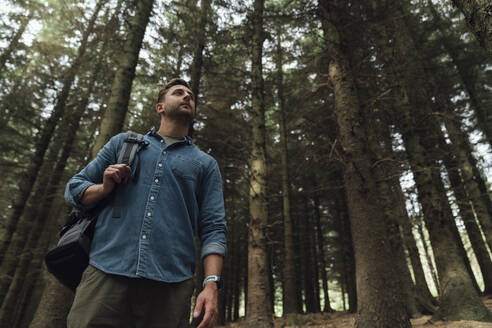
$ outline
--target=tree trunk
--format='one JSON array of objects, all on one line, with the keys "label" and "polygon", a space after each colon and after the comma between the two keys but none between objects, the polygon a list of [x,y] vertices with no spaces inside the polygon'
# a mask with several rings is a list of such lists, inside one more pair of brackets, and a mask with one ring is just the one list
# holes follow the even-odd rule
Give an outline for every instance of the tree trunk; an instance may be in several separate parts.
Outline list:
[{"label": "tree trunk", "polygon": [[[485,241],[483,240],[480,228],[476,221],[469,197],[469,193],[466,192],[464,188],[467,182],[462,183],[462,178],[468,174],[460,174],[457,161],[450,156],[451,150],[460,159],[462,150],[458,145],[454,143],[448,146],[441,137],[441,148],[444,153],[442,158],[447,169],[448,175],[459,210],[460,216],[464,224],[483,277],[484,285],[484,293],[489,295],[492,291],[492,261],[488,252]],[[481,221],[489,222],[488,213],[485,208],[479,208],[480,205],[474,208],[476,215],[485,214]],[[489,239],[488,233],[492,234],[490,225],[483,225],[485,235]],[[474,195],[478,202],[482,200],[479,194]],[[480,292],[475,277],[474,281],[475,288]],[[465,258],[469,264],[465,249],[464,248]],[[471,184],[475,187],[475,182],[471,180]],[[460,238],[459,233],[456,229],[458,238]],[[485,210],[485,213],[480,211],[479,209]],[[463,158],[467,163],[467,157]],[[478,193],[478,188],[474,190]],[[461,172],[465,172],[462,168]],[[472,278],[474,277],[472,272]]]},{"label": "tree trunk", "polygon": [[[291,217],[292,220],[293,230],[294,255],[294,261],[297,263],[303,263],[302,253],[301,230],[300,218],[296,215]],[[303,264],[299,265],[296,265],[294,269],[295,271],[295,280],[297,288],[296,289],[296,295],[297,313],[303,313],[303,299],[302,295],[303,271]]]},{"label": "tree trunk", "polygon": [[201,75],[203,60],[203,51],[205,47],[207,23],[211,5],[211,0],[202,0],[201,3],[200,16],[195,33],[194,34],[196,37],[196,44],[195,44],[193,60],[191,67],[191,89],[195,97],[195,103],[198,107],[199,90]]},{"label": "tree trunk", "polygon": [[467,22],[473,33],[474,33],[482,47],[492,53],[492,6],[488,0],[452,0],[455,6],[461,10],[464,15]]},{"label": "tree trunk", "polygon": [[468,94],[471,106],[475,113],[477,124],[485,135],[487,141],[492,147],[492,113],[485,108],[486,107],[478,95],[476,79],[477,69],[471,65],[467,65],[467,61],[463,57],[463,51],[452,44],[451,39],[453,37],[444,26],[443,21],[439,14],[430,0],[428,0],[428,7],[433,17],[434,23],[442,36],[442,42],[451,59],[457,70],[464,88]]},{"label": "tree trunk", "polygon": [[288,165],[289,161],[285,114],[285,101],[283,93],[283,53],[281,43],[281,36],[278,27],[277,29],[276,77],[277,91],[277,95],[279,103],[279,120],[280,132],[281,156],[282,190],[282,202],[283,224],[284,228],[283,235],[284,246],[283,251],[283,314],[296,313],[297,311],[296,284],[295,279],[295,269],[293,237],[290,207],[290,199],[289,180]]},{"label": "tree trunk", "polygon": [[[196,37],[196,42],[194,52],[193,61],[191,67],[191,89],[195,97],[195,118],[196,116],[196,108],[198,108],[199,98],[199,93],[201,76],[203,61],[203,51],[205,47],[206,35],[206,30],[209,13],[211,5],[211,0],[202,0],[201,3],[200,16],[195,33]],[[189,135],[192,136],[194,131],[193,128],[193,123],[191,123],[189,130]],[[182,49],[180,47],[180,52]]]},{"label": "tree trunk", "polygon": [[[66,328],[66,318],[72,304],[74,293],[57,281],[56,278],[45,270],[43,270],[40,279],[45,279],[45,287],[42,294],[41,299],[34,315],[34,317],[29,326],[29,328]],[[55,231],[59,227],[65,223],[66,215],[65,211],[58,210],[64,206],[64,201],[62,197],[57,197],[54,204],[53,209],[49,212],[57,221],[50,230],[49,235],[53,239],[50,243],[51,246],[56,245],[56,241],[57,235]],[[63,187],[59,189],[63,190]]]},{"label": "tree trunk", "polygon": [[441,291],[439,279],[437,273],[437,272],[433,258],[430,253],[429,250],[431,248],[424,232],[424,224],[423,219],[422,221],[417,223],[417,229],[423,245],[425,256],[434,285],[436,288],[438,294],[440,298]]},{"label": "tree trunk", "polygon": [[351,75],[349,61],[341,46],[342,41],[335,18],[334,5],[330,0],[323,0],[319,2],[327,50],[330,56],[329,71],[329,78],[334,90],[335,106],[334,110],[339,129],[340,141],[344,154],[344,180],[355,252],[357,285],[358,309],[355,324],[355,328],[376,327],[411,327],[399,289],[397,273],[394,269],[392,261],[393,254],[386,238],[386,228],[384,222],[384,209],[380,206],[375,178],[370,170],[373,164],[369,151],[365,145],[367,138],[366,132],[360,125],[361,119],[360,108],[356,86]]},{"label": "tree trunk", "polygon": [[466,152],[467,149],[471,149],[469,142],[466,138],[458,125],[456,120],[450,117],[446,117],[445,122],[446,128],[453,145],[453,149],[457,159],[466,193],[472,202],[474,211],[481,225],[485,235],[488,245],[492,250],[492,218],[489,214],[487,205],[482,196],[474,175],[474,170],[470,162]]},{"label": "tree trunk", "polygon": [[[86,52],[88,38],[92,32],[99,12],[104,2],[99,1],[89,21],[87,29],[85,30],[79,47],[77,56],[66,74],[63,82],[63,86],[51,115],[46,122],[40,137],[36,144],[34,157],[24,177],[20,184],[20,194],[12,215],[9,219],[5,235],[6,237],[1,245],[0,252],[0,257],[2,278],[0,281],[0,301],[4,297],[12,276],[13,276],[19,255],[28,237],[30,230],[30,224],[27,220],[32,220],[32,217],[26,217],[23,221],[21,218],[29,198],[31,194],[31,190],[35,183],[42,165],[45,153],[50,143],[52,136],[60,118],[63,116],[70,90]],[[38,183],[39,193],[43,192],[43,183]],[[36,202],[40,199],[37,193],[36,198],[32,197],[30,202]]]},{"label": "tree trunk", "polygon": [[[28,250],[36,248],[39,249],[39,253],[44,254],[48,245],[45,243],[36,246],[36,241],[39,237],[40,232],[45,230],[45,226],[58,226],[54,222],[46,221],[46,218],[51,218],[50,212],[55,197],[63,198],[56,191],[59,186],[68,158],[72,151],[76,136],[83,114],[86,109],[101,67],[102,59],[96,63],[91,79],[87,83],[88,89],[82,101],[71,115],[65,117],[61,126],[63,127],[59,133],[59,141],[55,144],[62,145],[61,154],[54,168],[49,182],[47,182],[46,195],[42,201],[42,206],[38,210],[36,218],[36,226],[32,229],[30,238],[26,249]],[[9,295],[13,297],[9,300],[14,304],[9,305],[13,307],[19,300],[18,294],[23,295],[27,295],[32,285],[39,279],[39,275],[32,272],[41,272],[42,268],[42,262],[35,266],[29,265],[31,259],[26,256],[21,261],[15,275],[12,285],[10,286],[6,301],[5,307],[8,306]],[[3,319],[2,314],[4,310],[2,306],[2,311],[0,311],[0,320]],[[9,322],[9,318],[4,322]],[[61,189],[63,194],[63,186]]]},{"label": "tree trunk", "polygon": [[[401,175],[401,169],[397,161],[385,161],[380,158],[380,164],[377,171],[380,175],[380,181],[388,180],[384,183],[380,183],[382,188],[381,192],[389,202],[386,204],[387,208],[387,216],[390,228],[394,231],[392,235],[395,239],[395,244],[393,248],[399,252],[401,259],[396,264],[399,268],[402,278],[402,284],[407,291],[407,305],[409,313],[416,317],[421,313],[432,314],[438,311],[436,307],[437,303],[428,288],[415,241],[412,232],[412,228],[406,207],[406,200],[401,187],[399,179]],[[379,140],[384,140],[385,158],[397,158],[393,150],[391,132],[389,126],[385,123],[383,123],[381,139],[377,138]],[[405,251],[405,244],[408,251],[411,263],[415,263],[414,275],[415,277],[415,284],[413,283],[406,259]],[[379,143],[375,138],[373,142],[373,147],[377,147]]]},{"label": "tree trunk", "polygon": [[13,36],[9,44],[5,50],[4,50],[0,56],[0,79],[3,74],[2,74],[5,69],[5,65],[10,58],[13,51],[17,49],[18,44],[27,27],[34,15],[34,11],[31,10],[28,15],[29,16],[24,17],[19,28]]},{"label": "tree trunk", "polygon": [[118,60],[117,70],[113,82],[107,108],[104,113],[100,126],[99,133],[93,146],[92,151],[92,158],[96,157],[98,152],[110,138],[120,132],[122,129],[127,111],[134,77],[140,50],[147,25],[149,21],[154,0],[142,0],[136,2],[135,14],[129,21],[129,28],[126,34],[126,38]]},{"label": "tree trunk", "polygon": [[314,254],[312,253],[311,242],[310,240],[312,237],[310,233],[310,214],[307,197],[303,196],[302,198],[303,208],[303,214],[299,216],[300,221],[301,237],[302,265],[304,269],[303,280],[304,293],[305,299],[306,313],[315,313],[316,311],[314,285],[314,278],[313,280],[314,273],[313,269],[314,265],[313,262]]},{"label": "tree trunk", "polygon": [[418,199],[422,206],[425,222],[429,233],[437,267],[441,289],[440,307],[437,316],[451,320],[487,320],[488,312],[479,298],[474,289],[471,278],[466,269],[454,236],[452,232],[453,218],[447,216],[447,200],[443,198],[434,184],[439,177],[439,172],[431,172],[430,166],[437,164],[425,162],[424,149],[420,144],[417,136],[402,131],[403,137],[418,190]]},{"label": "tree trunk", "polygon": [[[234,271],[234,279],[233,277],[234,285],[233,289],[234,295],[234,309],[232,317],[232,321],[235,321],[239,319],[239,310],[240,304],[241,290],[240,286],[243,278],[241,274],[242,271],[241,268],[242,261],[241,260],[243,255],[241,249],[243,242],[240,236],[240,231],[234,235],[236,235],[235,241],[236,247],[236,256],[234,259],[234,265],[233,263]],[[239,229],[239,226],[235,226],[234,229]]]},{"label": "tree trunk", "polygon": [[[312,254],[311,260],[313,272],[313,275],[311,276],[313,288],[314,296],[314,303],[313,312],[317,313],[321,312],[320,301],[319,271],[319,265],[318,258],[319,260],[319,255],[316,243],[316,236],[315,225],[313,222],[312,211],[309,211],[308,217],[309,215],[308,236],[308,241],[310,249],[310,253]],[[308,205],[311,203],[308,201]]]},{"label": "tree trunk", "polygon": [[430,111],[429,104],[431,98],[428,93],[428,83],[425,78],[425,73],[412,38],[403,19],[405,14],[402,8],[392,10],[391,23],[387,25],[391,31],[393,42],[387,51],[393,54],[385,59],[397,63],[392,66],[394,78],[402,88],[396,88],[396,95],[400,112],[398,122],[418,191],[418,198],[422,208],[425,221],[433,249],[441,288],[440,307],[435,317],[451,320],[490,320],[492,316],[483,304],[474,289],[471,278],[468,274],[451,228],[455,224],[453,218],[449,216],[450,212],[447,198],[442,193],[439,166],[436,161],[435,147],[435,136],[428,133],[434,129],[432,124],[433,118],[429,116]]},{"label": "tree trunk", "polygon": [[[336,194],[334,201],[337,214],[337,230],[339,237],[339,242],[341,249],[342,271],[343,280],[345,284],[348,300],[349,312],[353,313],[357,313],[357,299],[355,269],[355,263],[352,238],[351,237],[352,235],[350,227],[350,220],[348,216],[347,203],[344,195],[341,190],[340,192]],[[341,174],[340,172],[339,177],[334,179],[336,185],[340,185],[342,183],[341,178]]]},{"label": "tree trunk", "polygon": [[[416,242],[412,232],[412,226],[407,215],[407,220],[403,221],[403,225],[402,229],[405,242],[409,255],[415,280],[415,285],[418,301],[423,306],[426,311],[423,313],[432,314],[437,311],[438,302],[431,293],[427,284]],[[398,196],[403,198],[403,192]]]},{"label": "tree trunk", "polygon": [[331,308],[328,287],[328,281],[326,269],[326,259],[324,249],[324,235],[321,223],[320,202],[319,197],[316,191],[316,177],[313,176],[313,180],[312,185],[314,190],[313,196],[314,208],[314,212],[316,223],[316,235],[317,243],[319,251],[319,261],[322,283],[323,286],[324,304],[323,312],[331,312],[335,311]]},{"label": "tree trunk", "polygon": [[260,328],[273,327],[271,301],[268,272],[268,249],[266,228],[268,221],[266,186],[266,179],[267,169],[265,151],[265,124],[264,93],[262,70],[262,50],[264,38],[263,25],[264,0],[254,0],[254,6],[253,18],[252,65],[251,83],[252,89],[252,109],[251,113],[252,135],[252,149],[250,157],[250,189],[249,193],[250,213],[248,248],[248,275],[247,322],[252,326]]},{"label": "tree trunk", "polygon": [[38,308],[35,314],[34,318],[28,328],[66,328],[66,317],[70,309],[74,295],[71,291],[60,283],[51,274],[48,277],[46,286]]}]

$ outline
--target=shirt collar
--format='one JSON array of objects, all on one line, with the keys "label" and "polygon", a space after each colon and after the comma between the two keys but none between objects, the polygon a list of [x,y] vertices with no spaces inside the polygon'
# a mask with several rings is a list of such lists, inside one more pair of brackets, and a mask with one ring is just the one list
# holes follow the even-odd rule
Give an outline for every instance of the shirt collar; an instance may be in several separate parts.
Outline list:
[{"label": "shirt collar", "polygon": [[[147,135],[155,137],[155,138],[162,139],[162,135],[161,137],[157,132],[157,130],[155,126],[152,126],[152,127],[148,133],[147,134]],[[192,145],[193,143],[193,141],[191,137],[187,135],[187,136],[184,137],[184,143],[185,141],[188,145]]]}]

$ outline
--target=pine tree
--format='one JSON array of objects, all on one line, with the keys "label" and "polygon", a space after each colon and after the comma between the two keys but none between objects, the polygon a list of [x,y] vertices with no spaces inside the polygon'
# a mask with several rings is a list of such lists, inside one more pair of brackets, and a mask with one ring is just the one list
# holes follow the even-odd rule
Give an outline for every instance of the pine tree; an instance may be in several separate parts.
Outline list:
[{"label": "pine tree", "polygon": [[251,120],[252,128],[252,148],[249,162],[250,168],[250,216],[248,246],[248,282],[247,305],[247,321],[253,326],[262,328],[273,326],[272,318],[271,299],[268,280],[269,264],[267,251],[266,228],[267,220],[266,176],[265,137],[264,88],[262,72],[262,50],[264,38],[263,25],[264,0],[254,0],[254,10],[252,14],[253,24],[252,55],[251,80],[252,98]]},{"label": "pine tree", "polygon": [[362,120],[356,86],[353,79],[348,58],[341,45],[344,41],[343,36],[337,23],[334,3],[325,0],[319,2],[327,50],[330,56],[329,71],[329,77],[334,89],[335,107],[334,109],[339,129],[341,145],[344,153],[344,180],[349,208],[349,213],[355,253],[357,284],[358,310],[355,327],[411,327],[399,290],[397,273],[391,264],[393,255],[387,240],[384,222],[383,211],[379,204],[376,181],[371,171],[372,161],[368,149],[364,146],[367,140],[366,128],[361,124]]}]

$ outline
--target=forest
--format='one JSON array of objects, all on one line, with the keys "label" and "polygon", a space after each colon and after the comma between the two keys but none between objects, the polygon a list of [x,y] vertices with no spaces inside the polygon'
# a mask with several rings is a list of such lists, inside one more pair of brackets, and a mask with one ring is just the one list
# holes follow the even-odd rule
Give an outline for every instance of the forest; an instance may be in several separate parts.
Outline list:
[{"label": "forest", "polygon": [[[224,260],[217,324],[245,327],[303,326],[316,315],[327,322],[341,313],[350,315],[350,326],[361,328],[411,327],[425,315],[425,322],[475,322],[477,327],[492,321],[492,268],[492,2],[480,0],[255,0],[237,1],[215,0],[0,0],[0,166],[3,175],[0,191],[0,327],[64,328],[74,294],[46,271],[43,255],[57,243],[58,233],[71,209],[64,203],[63,192],[68,179],[85,166],[114,134],[130,130],[145,134],[160,122],[155,110],[158,88],[176,76],[189,81],[197,103],[192,135],[195,145],[215,158],[221,170],[227,223],[227,255]],[[197,263],[196,280],[202,281],[201,265]]]}]

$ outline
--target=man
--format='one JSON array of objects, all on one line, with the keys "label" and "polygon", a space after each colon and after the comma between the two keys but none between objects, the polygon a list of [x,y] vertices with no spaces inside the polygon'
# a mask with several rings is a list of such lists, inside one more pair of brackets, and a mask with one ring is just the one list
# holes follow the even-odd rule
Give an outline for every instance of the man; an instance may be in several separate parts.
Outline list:
[{"label": "man", "polygon": [[[190,298],[192,294],[196,252],[194,238],[196,232],[200,238],[205,277],[202,292],[198,295],[193,315],[196,319],[204,310],[203,319],[198,327],[205,328],[213,327],[218,314],[218,288],[223,260],[226,250],[224,208],[220,172],[216,161],[209,155],[195,147],[187,133],[194,114],[195,106],[194,96],[186,82],[180,79],[172,79],[159,92],[156,110],[160,117],[160,128],[156,132],[154,128],[143,137],[146,145],[139,153],[132,167],[116,163],[125,138],[124,132],[114,136],[103,148],[94,160],[68,182],[65,193],[65,200],[73,206],[84,209],[92,208],[101,201],[109,200],[98,218],[90,253],[90,262],[76,291],[75,299],[68,317],[68,327],[187,327],[189,320]],[[113,217],[112,193],[119,184],[122,198],[121,217]]]}]

